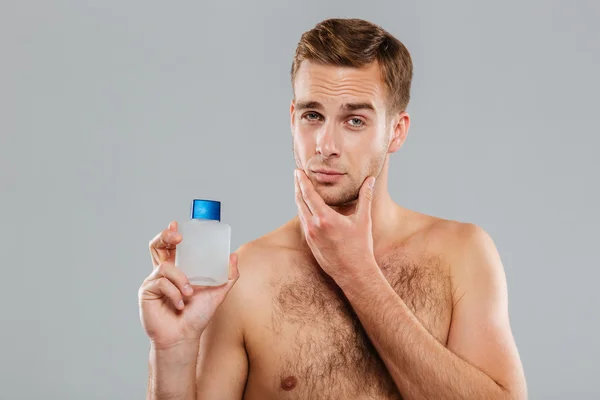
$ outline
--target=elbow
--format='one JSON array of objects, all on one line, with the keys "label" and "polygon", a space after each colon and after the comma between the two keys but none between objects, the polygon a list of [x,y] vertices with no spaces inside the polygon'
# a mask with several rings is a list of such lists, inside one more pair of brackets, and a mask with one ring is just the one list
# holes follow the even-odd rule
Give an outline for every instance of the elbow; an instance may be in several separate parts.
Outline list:
[{"label": "elbow", "polygon": [[523,385],[518,385],[515,387],[505,387],[498,385],[501,390],[501,394],[497,398],[500,400],[527,400],[528,398],[527,388]]},{"label": "elbow", "polygon": [[504,394],[506,395],[500,398],[503,400],[527,400],[528,398],[527,393],[525,392],[511,392]]},{"label": "elbow", "polygon": [[502,381],[497,380],[492,378],[496,390],[494,395],[489,397],[494,399],[501,400],[528,400],[528,393],[526,382],[523,376],[518,376],[511,379],[509,379]]}]

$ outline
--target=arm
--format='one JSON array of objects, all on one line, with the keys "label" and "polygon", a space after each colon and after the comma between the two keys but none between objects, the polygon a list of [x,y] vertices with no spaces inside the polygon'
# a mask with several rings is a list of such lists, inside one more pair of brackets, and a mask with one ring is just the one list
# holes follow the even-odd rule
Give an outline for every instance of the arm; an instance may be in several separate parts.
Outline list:
[{"label": "arm", "polygon": [[[243,392],[247,371],[247,362],[242,333],[243,323],[239,313],[240,305],[239,294],[244,282],[240,281],[227,294],[223,290],[224,286],[211,288],[198,289],[202,295],[188,297],[188,301],[185,306],[187,311],[196,310],[195,314],[187,314],[187,318],[198,320],[208,319],[207,325],[201,329],[199,338],[175,341],[169,340],[168,345],[152,341],[149,360],[149,373],[147,396],[148,400],[169,399],[189,400],[202,399],[241,399]],[[181,331],[186,328],[177,324],[185,316],[183,311],[177,315],[175,320],[163,322],[175,330],[174,336],[186,336]],[[167,275],[174,273],[174,269],[166,270]]]},{"label": "arm", "polygon": [[352,214],[344,215],[334,211],[323,201],[306,175],[296,170],[296,202],[300,219],[307,243],[321,268],[336,281],[353,307],[365,330],[405,399],[475,399],[520,400],[527,398],[524,375],[509,324],[505,278],[500,258],[489,236],[473,225],[459,225],[465,227],[444,235],[454,243],[446,242],[445,247],[453,250],[448,254],[451,266],[455,298],[447,348],[438,342],[418,320],[386,280],[376,262],[374,254],[371,209],[375,180],[369,176],[361,187],[357,204]]},{"label": "arm", "polygon": [[198,343],[182,343],[180,345],[168,348],[157,348],[153,343],[151,346],[149,360],[149,375],[147,391],[147,400],[170,399],[182,399],[191,400],[196,399],[195,388],[196,362],[196,357],[198,353]]},{"label": "arm", "polygon": [[187,342],[168,348],[158,348],[152,344],[150,352],[148,390],[148,399],[184,399],[188,400],[213,399],[233,399],[238,400],[242,398],[248,368],[242,333],[242,324],[236,312],[236,288],[234,287],[217,311],[204,331],[199,342]]},{"label": "arm", "polygon": [[348,281],[342,288],[356,312],[369,336],[405,399],[527,399],[527,393],[523,370],[509,324],[506,285],[502,264],[491,239],[481,229],[468,229],[465,247],[459,249],[462,261],[453,277],[456,296],[447,348],[437,341],[422,325],[392,288],[376,266],[365,268],[369,273]]}]

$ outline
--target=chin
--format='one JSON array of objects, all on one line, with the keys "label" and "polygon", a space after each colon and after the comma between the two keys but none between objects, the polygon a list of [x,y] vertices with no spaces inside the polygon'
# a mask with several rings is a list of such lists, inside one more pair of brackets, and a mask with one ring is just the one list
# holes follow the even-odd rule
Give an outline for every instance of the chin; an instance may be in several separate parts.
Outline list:
[{"label": "chin", "polygon": [[358,197],[358,191],[352,191],[334,186],[335,185],[328,186],[324,186],[320,185],[316,189],[317,192],[322,198],[325,203],[326,204],[331,207],[341,207],[351,205],[357,201]]}]

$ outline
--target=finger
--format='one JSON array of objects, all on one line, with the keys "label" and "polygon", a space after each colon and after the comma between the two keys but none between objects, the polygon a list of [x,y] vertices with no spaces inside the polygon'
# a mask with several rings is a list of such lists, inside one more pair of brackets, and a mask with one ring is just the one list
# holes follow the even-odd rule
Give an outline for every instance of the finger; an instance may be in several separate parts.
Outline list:
[{"label": "finger", "polygon": [[358,218],[363,218],[370,219],[371,215],[371,209],[373,194],[373,189],[375,182],[375,177],[368,177],[363,184],[360,190],[356,214]]},{"label": "finger", "polygon": [[153,295],[157,298],[164,297],[168,298],[176,309],[180,310],[184,308],[184,304],[183,297],[179,289],[168,279],[162,276],[161,278],[153,280],[147,283],[145,290],[146,293]]},{"label": "finger", "polygon": [[299,184],[298,176],[296,173],[295,178],[295,199],[298,209],[299,216],[304,225],[312,215],[310,210],[304,200]]},{"label": "finger", "polygon": [[150,241],[149,246],[154,267],[155,267],[164,262],[174,262],[176,245],[180,243],[182,239],[181,235],[176,231],[172,230],[172,224],[170,224],[168,229],[162,231],[158,234]]},{"label": "finger", "polygon": [[158,280],[163,277],[167,279],[173,283],[177,288],[182,293],[187,296],[193,295],[193,289],[186,275],[182,271],[175,267],[172,263],[164,262],[159,265],[152,273],[147,280]]},{"label": "finger", "polygon": [[229,266],[228,280],[231,281],[236,281],[239,277],[238,261],[238,257],[236,253],[232,253],[230,256],[229,261],[230,265]]},{"label": "finger", "polygon": [[169,224],[168,229],[173,231],[176,232],[177,232],[178,228],[178,222],[176,221],[171,221]]},{"label": "finger", "polygon": [[328,211],[328,207],[320,196],[316,191],[312,183],[303,171],[297,169],[296,174],[302,197],[308,208],[313,215],[320,217],[324,216]]},{"label": "finger", "polygon": [[238,278],[232,279],[231,279],[224,285],[222,295],[223,296],[221,302],[224,300],[228,293],[229,293],[236,283],[239,277],[239,275],[238,273]]}]

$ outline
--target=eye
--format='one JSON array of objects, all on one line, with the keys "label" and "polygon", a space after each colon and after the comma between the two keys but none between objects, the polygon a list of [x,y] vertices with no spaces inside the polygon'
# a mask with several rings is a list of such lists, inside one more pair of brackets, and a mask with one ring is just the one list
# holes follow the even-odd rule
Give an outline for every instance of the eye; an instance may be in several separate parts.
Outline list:
[{"label": "eye", "polygon": [[349,120],[351,126],[354,127],[361,127],[364,125],[364,121],[362,119],[358,118],[353,118]]},{"label": "eye", "polygon": [[321,115],[315,112],[308,112],[301,117],[309,121],[318,121],[321,119]]}]

